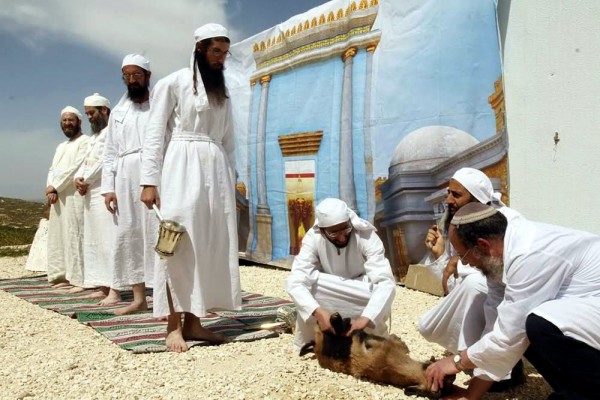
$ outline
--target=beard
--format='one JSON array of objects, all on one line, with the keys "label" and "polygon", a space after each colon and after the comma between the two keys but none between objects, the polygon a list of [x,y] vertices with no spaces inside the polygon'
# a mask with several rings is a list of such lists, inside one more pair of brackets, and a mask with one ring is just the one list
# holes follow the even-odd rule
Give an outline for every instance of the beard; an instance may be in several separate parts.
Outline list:
[{"label": "beard", "polygon": [[61,128],[63,132],[68,139],[72,139],[72,138],[77,136],[81,131],[81,127],[80,125],[76,126],[71,125],[69,126],[64,126],[61,122]]},{"label": "beard", "polygon": [[199,52],[195,52],[195,58],[205,89],[210,101],[215,103],[218,105],[222,105],[228,97],[226,91],[225,80],[223,72],[224,68],[223,63],[217,62],[209,64],[204,54]]},{"label": "beard", "polygon": [[489,279],[498,282],[502,282],[502,280],[504,269],[503,258],[494,256],[483,256],[480,269],[485,276]]},{"label": "beard", "polygon": [[100,133],[107,125],[108,121],[100,115],[98,118],[91,121],[90,122],[91,129],[93,133]]},{"label": "beard", "polygon": [[148,84],[143,85],[137,82],[135,82],[127,85],[127,90],[128,98],[132,101],[136,103],[140,103],[144,102],[148,93]]}]

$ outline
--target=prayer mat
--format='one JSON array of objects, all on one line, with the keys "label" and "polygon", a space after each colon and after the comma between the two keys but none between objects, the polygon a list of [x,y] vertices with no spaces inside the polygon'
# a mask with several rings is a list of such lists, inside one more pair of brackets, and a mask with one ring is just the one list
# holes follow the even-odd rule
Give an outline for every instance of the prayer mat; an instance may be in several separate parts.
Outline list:
[{"label": "prayer mat", "polygon": [[[82,299],[92,291],[70,294],[63,288],[51,288],[45,275],[40,276],[0,280],[0,289],[41,307],[68,316],[88,325],[122,348],[137,353],[161,352],[166,351],[165,342],[167,322],[152,317],[151,289],[146,290],[150,308],[148,311],[119,316],[114,315],[111,311],[124,306],[133,299],[131,291],[121,291],[123,301],[115,305],[104,307],[97,305],[99,299]],[[212,331],[229,337],[233,341],[250,341],[278,336],[285,328],[277,330],[260,329],[261,324],[275,322],[279,307],[293,307],[293,303],[287,300],[242,291],[242,309],[238,311],[216,310],[201,318],[202,325]],[[207,341],[187,341],[188,347],[212,344]]]}]

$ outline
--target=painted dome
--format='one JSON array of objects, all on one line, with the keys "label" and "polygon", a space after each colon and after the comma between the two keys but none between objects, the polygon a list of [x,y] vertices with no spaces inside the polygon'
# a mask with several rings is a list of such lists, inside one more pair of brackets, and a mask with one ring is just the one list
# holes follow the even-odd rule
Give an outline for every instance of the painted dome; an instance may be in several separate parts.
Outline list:
[{"label": "painted dome", "polygon": [[396,147],[390,165],[390,176],[403,171],[427,170],[432,168],[451,157],[473,146],[479,142],[476,138],[461,130],[448,126],[437,126],[433,125],[420,128],[408,134]]}]

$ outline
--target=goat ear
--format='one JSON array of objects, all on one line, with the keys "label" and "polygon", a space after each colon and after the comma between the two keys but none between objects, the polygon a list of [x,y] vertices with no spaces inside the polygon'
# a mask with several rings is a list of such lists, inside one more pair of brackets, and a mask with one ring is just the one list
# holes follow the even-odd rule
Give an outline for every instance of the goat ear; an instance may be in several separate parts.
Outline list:
[{"label": "goat ear", "polygon": [[303,356],[311,352],[313,352],[314,354],[315,341],[311,341],[305,344],[304,344],[300,350],[299,356]]}]

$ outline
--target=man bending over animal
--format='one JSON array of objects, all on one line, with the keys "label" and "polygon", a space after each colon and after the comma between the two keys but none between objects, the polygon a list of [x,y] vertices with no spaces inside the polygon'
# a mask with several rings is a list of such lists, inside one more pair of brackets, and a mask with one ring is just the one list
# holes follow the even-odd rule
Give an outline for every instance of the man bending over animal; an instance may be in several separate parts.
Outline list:
[{"label": "man bending over animal", "polygon": [[347,333],[349,337],[353,331],[362,329],[383,336],[387,336],[387,328],[386,321],[389,317],[396,284],[389,262],[385,257],[383,243],[376,234],[376,230],[369,222],[358,217],[343,201],[333,198],[326,198],[316,207],[316,224],[305,234],[299,254],[294,259],[291,273],[286,282],[287,291],[296,305],[298,314],[297,319],[294,345],[299,349],[306,343],[314,340],[314,326],[316,322],[322,332],[336,333],[330,322],[331,313],[337,312],[352,319],[351,327]]}]

